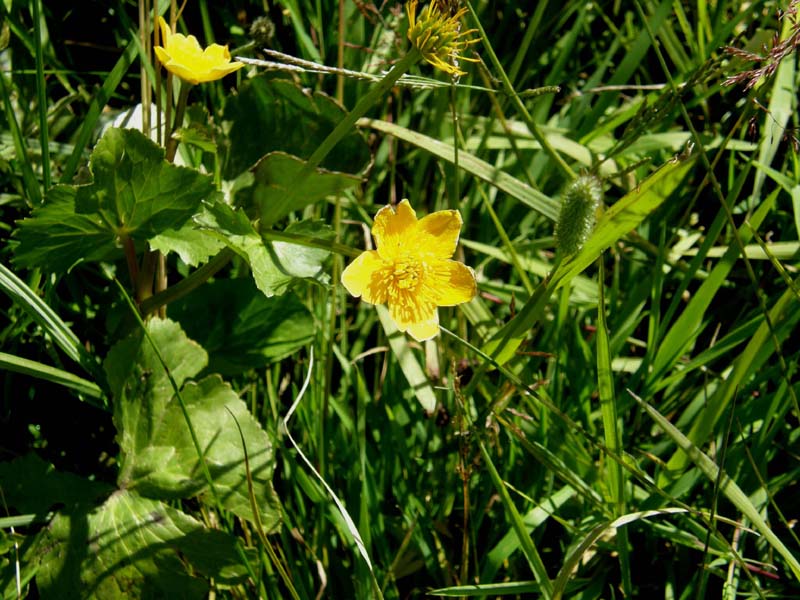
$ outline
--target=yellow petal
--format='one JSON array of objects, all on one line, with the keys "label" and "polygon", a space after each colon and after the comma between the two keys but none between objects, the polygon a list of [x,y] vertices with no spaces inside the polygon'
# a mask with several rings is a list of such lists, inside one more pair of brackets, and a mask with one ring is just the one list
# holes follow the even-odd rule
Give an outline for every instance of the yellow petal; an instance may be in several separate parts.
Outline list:
[{"label": "yellow petal", "polygon": [[372,234],[375,239],[377,250],[382,259],[392,259],[398,256],[404,248],[408,247],[410,237],[414,232],[417,221],[415,212],[407,200],[403,200],[395,209],[391,206],[386,206],[377,212],[372,230]]},{"label": "yellow petal", "polygon": [[159,17],[159,25],[161,29],[163,40],[163,47],[157,45],[154,49],[159,60],[167,70],[188,82],[194,84],[216,80],[245,66],[243,62],[231,62],[228,47],[217,44],[211,44],[208,48],[202,49],[196,37],[175,33],[173,34],[163,17]]},{"label": "yellow petal", "polygon": [[448,260],[436,263],[431,270],[429,288],[435,290],[436,294],[435,303],[440,306],[452,306],[471,301],[477,291],[475,276],[471,268],[459,262]]},{"label": "yellow petal", "polygon": [[159,46],[154,46],[154,50],[160,63],[166,65],[170,60],[170,56],[164,48]]},{"label": "yellow petal", "polygon": [[197,76],[196,70],[174,61],[163,63],[166,69],[183,80],[194,85],[200,83],[200,80]]},{"label": "yellow petal", "polygon": [[218,44],[212,44],[203,51],[204,58],[213,63],[221,63],[230,61],[230,53],[227,46],[223,46]]},{"label": "yellow petal", "polygon": [[438,317],[435,304],[426,299],[413,294],[409,294],[395,298],[389,297],[388,307],[390,315],[400,331],[405,332],[415,328],[415,331],[420,331],[424,324],[433,322],[437,323],[437,332],[438,330]]},{"label": "yellow petal", "polygon": [[417,225],[418,237],[418,251],[422,254],[430,255],[438,259],[445,260],[451,258],[455,250],[463,221],[459,212],[455,210],[444,210],[429,214],[419,221]]},{"label": "yellow petal", "polygon": [[433,314],[433,318],[419,323],[414,324],[408,327],[407,332],[416,340],[421,342],[432,338],[439,334],[439,328],[438,315],[435,311]]},{"label": "yellow petal", "polygon": [[161,30],[161,37],[162,43],[166,45],[167,40],[171,37],[171,30],[169,26],[163,16],[158,16],[158,23]]},{"label": "yellow petal", "polygon": [[387,296],[387,290],[380,272],[383,266],[383,262],[376,251],[365,251],[346,267],[342,273],[341,281],[350,294],[356,297],[361,297],[367,302],[373,304],[381,304],[386,302]]},{"label": "yellow petal", "polygon": [[213,67],[210,73],[210,77],[207,81],[212,81],[223,77],[226,75],[234,72],[245,66],[245,63],[237,62],[231,62],[223,66]]}]

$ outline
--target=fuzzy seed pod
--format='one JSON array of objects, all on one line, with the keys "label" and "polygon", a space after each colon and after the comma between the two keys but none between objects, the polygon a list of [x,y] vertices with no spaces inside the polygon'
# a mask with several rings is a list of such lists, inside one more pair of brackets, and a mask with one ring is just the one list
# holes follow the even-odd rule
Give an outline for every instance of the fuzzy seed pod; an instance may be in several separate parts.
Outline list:
[{"label": "fuzzy seed pod", "polygon": [[251,25],[249,32],[250,36],[253,40],[257,48],[271,48],[275,32],[275,28],[274,24],[269,17],[265,15],[255,19]]},{"label": "fuzzy seed pod", "polygon": [[579,176],[564,189],[559,217],[556,226],[555,234],[558,251],[564,256],[574,255],[580,251],[594,228],[596,211],[600,205],[603,196],[601,181],[594,175],[588,174]]}]

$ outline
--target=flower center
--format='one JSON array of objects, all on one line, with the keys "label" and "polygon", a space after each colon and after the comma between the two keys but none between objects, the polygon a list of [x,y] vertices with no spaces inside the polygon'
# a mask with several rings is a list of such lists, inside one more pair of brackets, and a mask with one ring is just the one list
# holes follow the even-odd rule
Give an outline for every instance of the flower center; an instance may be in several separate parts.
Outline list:
[{"label": "flower center", "polygon": [[401,258],[395,261],[392,273],[392,281],[390,287],[394,288],[398,291],[414,291],[418,287],[425,272],[425,265],[419,261],[413,260],[406,258]]}]

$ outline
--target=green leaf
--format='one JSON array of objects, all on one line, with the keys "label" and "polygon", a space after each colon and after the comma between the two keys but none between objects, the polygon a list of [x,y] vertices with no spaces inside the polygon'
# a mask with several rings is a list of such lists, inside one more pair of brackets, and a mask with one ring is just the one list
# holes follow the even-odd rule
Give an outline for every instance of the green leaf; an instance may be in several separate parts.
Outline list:
[{"label": "green leaf", "polygon": [[[259,290],[268,297],[284,294],[298,277],[312,277],[323,282],[327,279],[321,268],[322,261],[326,256],[327,251],[295,244],[281,243],[265,242],[253,226],[243,210],[235,210],[222,202],[207,206],[208,210],[196,217],[197,223],[216,235],[234,251],[250,264],[254,280]],[[316,236],[325,239],[331,236],[329,232],[324,230],[318,225],[310,224],[298,225],[294,228],[290,227],[288,231],[307,233],[314,230]]]},{"label": "green leaf", "polygon": [[[243,447],[234,419],[241,427],[249,460],[253,489],[263,527],[268,533],[280,523],[280,509],[271,483],[274,467],[273,447],[267,435],[234,390],[217,375],[212,375],[196,383],[190,382],[183,388],[182,394],[212,476],[216,490],[225,508],[242,518],[254,521],[250,502]],[[160,427],[149,452],[158,470],[141,482],[142,488],[164,494],[176,492],[181,496],[193,489],[203,488],[204,495],[208,496],[198,459],[182,414],[177,402],[172,402],[164,413]],[[191,473],[193,482],[186,479]]]},{"label": "green leaf", "polygon": [[164,160],[164,150],[137,130],[110,128],[100,140],[91,155],[90,166],[95,181],[91,184],[78,188],[75,211],[82,214],[99,214],[116,236],[128,236],[138,239],[148,239],[167,229],[179,227],[196,212],[202,199],[207,198],[214,190],[213,178],[190,168],[176,166]]},{"label": "green leaf", "polygon": [[195,266],[205,263],[219,252],[226,245],[219,238],[199,228],[197,224],[189,220],[179,229],[167,229],[149,240],[151,249],[160,251],[165,254],[175,252],[186,265]]},{"label": "green leaf", "polygon": [[20,243],[15,252],[15,263],[24,267],[38,267],[53,272],[65,272],[81,261],[91,261],[107,259],[117,250],[116,237],[98,214],[76,214],[75,203],[78,186],[57,185],[48,192],[44,205],[33,210],[31,216],[19,222],[19,227],[15,234]]},{"label": "green leaf", "polygon": [[[159,498],[184,498],[208,493],[207,484],[182,411],[164,369],[151,345],[140,330],[113,347],[105,364],[115,401],[114,417],[121,454],[121,467],[118,481],[121,488],[138,491],[145,496]],[[223,506],[243,518],[253,519],[249,501],[243,448],[231,414],[236,418],[244,432],[256,494],[264,527],[271,528],[277,524],[279,515],[271,480],[274,462],[271,444],[267,436],[232,389],[217,376],[211,376],[197,383],[183,383],[200,372],[207,363],[207,355],[201,347],[189,339],[177,324],[171,321],[155,320],[148,323],[148,331],[167,362],[167,366],[178,386],[184,386],[181,393]]]},{"label": "green leaf", "polygon": [[[125,411],[125,402],[116,402],[115,407],[115,419],[121,419],[123,425],[137,424],[139,420],[145,423],[155,423],[157,415],[162,414],[173,393],[169,379],[153,349],[145,340],[143,332],[137,331],[112,347],[104,363],[110,388],[115,399],[147,398],[149,402],[131,406],[131,415]],[[206,352],[196,343],[188,339],[178,324],[168,320],[154,319],[148,323],[148,329],[157,342],[171,374],[179,387],[187,379],[196,375],[206,366],[208,359]],[[148,442],[151,431],[140,430],[141,437],[132,436],[138,427],[121,428],[117,429],[124,432],[118,439],[122,451],[135,453],[140,443]]]},{"label": "green leaf", "polygon": [[44,551],[36,581],[42,598],[46,600],[150,598],[200,599],[206,597],[209,587],[207,581],[187,572],[186,561],[199,571],[223,583],[234,583],[243,579],[245,574],[236,549],[236,539],[223,531],[207,529],[195,519],[160,502],[142,498],[129,491],[117,491],[100,507],[57,515],[50,524],[39,547]]},{"label": "green leaf", "polygon": [[79,262],[109,259],[118,251],[117,238],[124,237],[146,240],[169,229],[180,228],[197,210],[201,201],[214,191],[212,177],[188,168],[176,166],[164,160],[164,150],[135,130],[110,128],[98,143],[91,156],[90,164],[95,181],[85,185],[57,185],[49,191],[44,205],[34,210],[31,216],[21,221],[16,236],[20,243],[16,253],[16,263],[28,267],[36,266],[54,272],[65,272]]},{"label": "green leaf", "polygon": [[[309,343],[313,338],[315,330],[312,316],[296,296],[290,293],[280,297],[266,298],[255,286],[251,279],[235,279],[214,282],[205,285],[188,297],[171,304],[169,309],[171,317],[179,322],[189,336],[201,343],[209,355],[208,371],[230,376],[254,368],[261,368],[270,362],[287,356]],[[207,315],[217,315],[212,320]]]},{"label": "green leaf", "polygon": [[[320,92],[310,93],[293,82],[285,79],[273,79],[267,76],[254,78],[241,87],[238,95],[228,100],[224,117],[232,122],[229,136],[231,147],[230,155],[224,172],[227,179],[233,179],[255,165],[264,155],[276,151],[283,151],[307,160],[346,113],[332,98]],[[327,169],[353,174],[362,172],[370,160],[369,148],[360,133],[354,130],[343,138],[337,146],[337,152],[330,154],[321,165]]]},{"label": "green leaf", "polygon": [[[330,251],[320,248],[314,248],[283,241],[272,241],[273,258],[285,272],[299,278],[310,278],[326,285],[329,281],[329,277],[323,266],[324,262],[330,254]],[[325,223],[319,220],[304,220],[289,224],[283,233],[309,237],[318,240],[333,241],[336,233]]]},{"label": "green leaf", "polygon": [[56,471],[53,465],[31,453],[11,461],[0,463],[0,486],[5,504],[22,513],[44,514],[57,503],[69,507],[89,504],[99,497],[112,491],[110,486],[102,482],[89,480],[70,473]]},{"label": "green leaf", "polygon": [[304,172],[307,167],[305,161],[294,156],[280,152],[273,152],[261,159],[254,169],[255,183],[253,194],[262,225],[267,226],[272,224],[294,211],[300,210],[329,196],[338,194],[360,182],[360,178],[346,173],[326,171],[318,168]]}]

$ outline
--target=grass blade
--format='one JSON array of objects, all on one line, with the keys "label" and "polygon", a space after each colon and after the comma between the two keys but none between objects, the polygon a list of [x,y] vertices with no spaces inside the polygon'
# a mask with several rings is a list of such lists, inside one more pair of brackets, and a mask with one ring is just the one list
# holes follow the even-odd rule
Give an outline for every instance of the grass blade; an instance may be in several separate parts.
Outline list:
[{"label": "grass blade", "polygon": [[95,358],[88,353],[79,339],[57,314],[18,277],[4,265],[0,263],[0,289],[4,292],[17,304],[31,316],[65,353],[70,358],[81,366],[98,381],[104,381],[101,370]]},{"label": "grass blade", "polygon": [[520,547],[524,554],[540,588],[542,597],[548,600],[552,597],[552,585],[540,556],[529,534],[522,518],[512,500],[505,484],[497,470],[483,442],[479,442],[480,451],[493,484],[501,499],[509,521],[519,541]]},{"label": "grass blade", "polygon": [[[559,209],[558,203],[548,196],[486,162],[460,149],[458,155],[459,168],[507,193],[532,209],[553,221],[557,220]],[[455,150],[452,145],[393,123],[372,119],[361,118],[357,123],[359,126],[366,127],[386,133],[420,148],[452,164],[455,162]]]},{"label": "grass blade", "polygon": [[719,483],[719,489],[736,508],[750,520],[754,527],[785,560],[795,577],[800,581],[800,562],[775,534],[761,516],[757,507],[753,505],[749,498],[734,481],[723,471],[685,435],[648,403],[629,391],[631,395],[649,415],[713,484]]},{"label": "grass blade", "polygon": [[604,212],[596,224],[594,232],[579,253],[568,258],[560,264],[554,276],[560,287],[589,266],[602,252],[635,228],[653,211],[661,205],[673,192],[694,163],[692,159],[686,160],[673,160],[660,168],[632,191]]},{"label": "grass blade", "polygon": [[390,316],[386,307],[382,305],[376,306],[380,321],[387,336],[389,344],[410,387],[413,391],[426,413],[433,414],[437,403],[437,399],[432,385],[410,347],[406,336],[399,331]]},{"label": "grass blade", "polygon": [[66,371],[52,367],[38,362],[2,352],[0,352],[0,369],[4,369],[25,374],[70,388],[85,396],[90,404],[107,411],[107,403],[99,401],[104,397],[101,388],[94,383],[76,376]]},{"label": "grass blade", "polygon": [[[601,257],[598,284],[599,295],[596,346],[596,356],[598,387],[603,427],[604,442],[609,451],[616,455],[622,455],[622,439],[612,376],[612,366],[609,345],[609,336],[606,318],[606,311],[604,287],[605,275],[604,263]],[[612,459],[606,463],[609,481],[610,497],[615,515],[622,515],[625,511],[625,482],[621,465]],[[621,530],[617,538],[619,557],[623,588],[627,597],[633,596],[629,558],[627,530]]]}]

